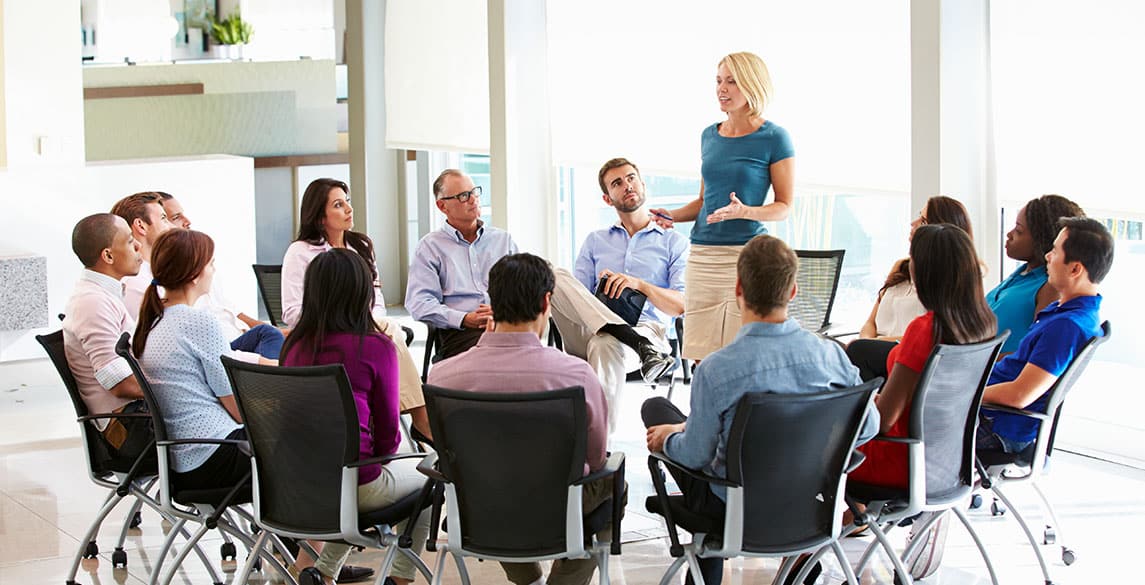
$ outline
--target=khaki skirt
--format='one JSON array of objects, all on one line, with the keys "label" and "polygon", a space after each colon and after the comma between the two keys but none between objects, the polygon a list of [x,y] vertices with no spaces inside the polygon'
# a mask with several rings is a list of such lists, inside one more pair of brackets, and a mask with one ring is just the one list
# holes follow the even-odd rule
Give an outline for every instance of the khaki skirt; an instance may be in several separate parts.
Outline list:
[{"label": "khaki skirt", "polygon": [[741,325],[741,314],[735,297],[736,267],[738,257],[743,246],[713,246],[692,244],[685,272],[685,319],[683,357],[692,360],[700,360],[733,341]]}]

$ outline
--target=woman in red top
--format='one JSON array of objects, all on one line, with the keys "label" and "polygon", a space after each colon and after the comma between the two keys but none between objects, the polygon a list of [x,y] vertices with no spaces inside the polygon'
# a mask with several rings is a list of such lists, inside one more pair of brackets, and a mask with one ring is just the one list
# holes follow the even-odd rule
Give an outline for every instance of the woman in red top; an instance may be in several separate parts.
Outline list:
[{"label": "woman in red top", "polygon": [[[972,344],[992,338],[996,332],[996,320],[985,300],[982,284],[980,264],[969,235],[958,227],[946,224],[920,226],[913,234],[910,249],[910,272],[920,300],[927,312],[913,320],[907,327],[899,344],[892,350],[887,359],[888,379],[875,399],[881,416],[881,433],[895,437],[907,436],[910,408],[922,370],[935,344]],[[866,456],[864,463],[849,476],[849,481],[899,488],[907,488],[908,464],[906,445],[874,440],[859,448]]]}]

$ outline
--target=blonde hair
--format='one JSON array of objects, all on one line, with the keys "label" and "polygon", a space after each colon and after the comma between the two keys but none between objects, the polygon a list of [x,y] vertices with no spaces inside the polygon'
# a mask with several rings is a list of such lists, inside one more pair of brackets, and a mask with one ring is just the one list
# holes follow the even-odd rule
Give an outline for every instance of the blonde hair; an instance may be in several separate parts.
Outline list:
[{"label": "blonde hair", "polygon": [[741,92],[747,99],[750,117],[762,117],[764,109],[770,102],[774,95],[774,87],[767,66],[759,56],[749,52],[737,52],[726,56],[718,63],[728,68]]}]

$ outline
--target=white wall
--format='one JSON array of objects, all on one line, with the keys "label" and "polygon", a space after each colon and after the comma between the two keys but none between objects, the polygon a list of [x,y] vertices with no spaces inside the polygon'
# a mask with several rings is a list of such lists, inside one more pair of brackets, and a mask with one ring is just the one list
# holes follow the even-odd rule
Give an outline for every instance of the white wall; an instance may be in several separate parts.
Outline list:
[{"label": "white wall", "polygon": [[0,361],[43,357],[43,351],[34,340],[33,335],[58,329],[56,315],[62,312],[82,267],[70,249],[71,231],[77,221],[90,214],[109,210],[115,201],[131,193],[147,190],[160,190],[172,193],[180,199],[196,229],[211,235],[216,245],[217,281],[223,284],[229,297],[248,314],[257,315],[257,290],[250,265],[255,262],[255,212],[253,160],[249,158],[217,155],[205,157],[98,163],[61,173],[0,171],[0,251],[23,250],[47,257],[50,326],[46,329],[15,332],[0,332]]}]

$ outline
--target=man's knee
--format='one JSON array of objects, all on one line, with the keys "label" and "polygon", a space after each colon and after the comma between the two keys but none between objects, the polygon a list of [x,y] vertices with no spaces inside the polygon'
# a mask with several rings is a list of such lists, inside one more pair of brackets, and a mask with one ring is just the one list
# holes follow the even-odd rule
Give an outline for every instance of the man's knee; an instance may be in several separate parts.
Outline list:
[{"label": "man's knee", "polygon": [[674,404],[666,398],[661,396],[655,396],[644,401],[641,408],[641,414],[642,420],[646,428],[659,425],[668,424],[677,424],[686,420],[686,418]]}]

